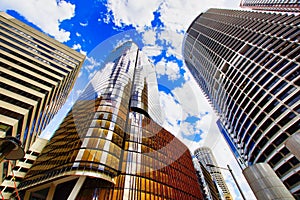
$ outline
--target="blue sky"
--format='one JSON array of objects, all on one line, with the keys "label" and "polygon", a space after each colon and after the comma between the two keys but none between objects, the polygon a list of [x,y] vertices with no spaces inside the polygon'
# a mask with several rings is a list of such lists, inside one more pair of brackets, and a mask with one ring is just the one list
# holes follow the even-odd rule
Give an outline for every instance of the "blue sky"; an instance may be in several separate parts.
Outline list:
[{"label": "blue sky", "polygon": [[181,51],[184,34],[191,22],[202,12],[211,7],[238,9],[239,0],[160,0],[86,0],[82,1],[78,0],[65,1],[59,0],[26,0],[26,4],[20,0],[0,0],[0,10],[4,11],[16,18],[56,39],[70,47],[86,55],[86,59],[73,90],[64,108],[50,125],[43,133],[43,137],[50,137],[53,133],[55,128],[77,98],[93,75],[101,68],[101,64],[110,50],[128,39],[134,40],[152,61],[155,64],[160,93],[160,100],[165,116],[164,127],[185,143],[192,151],[204,144],[211,147],[215,154],[223,154],[223,158],[218,159],[219,164],[225,166],[227,164],[236,165],[228,148],[224,142],[215,124],[216,117],[207,101],[184,64]]}]

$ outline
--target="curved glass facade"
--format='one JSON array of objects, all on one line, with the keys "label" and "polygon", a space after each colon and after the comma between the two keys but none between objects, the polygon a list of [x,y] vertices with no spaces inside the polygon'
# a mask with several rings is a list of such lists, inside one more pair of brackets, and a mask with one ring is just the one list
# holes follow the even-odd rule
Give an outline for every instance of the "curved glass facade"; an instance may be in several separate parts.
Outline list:
[{"label": "curved glass facade", "polygon": [[[20,186],[21,193],[25,194],[25,199],[31,196],[43,194],[49,198],[51,191],[55,191],[52,195],[63,193],[66,197],[73,196],[79,199],[203,199],[197,179],[191,156],[187,147],[167,131],[160,126],[161,118],[156,78],[153,67],[133,42],[127,42],[112,52],[109,56],[104,68],[96,74],[72,109],[62,123],[31,169]],[[60,186],[49,186],[49,181],[55,182],[67,189],[60,192]],[[79,192],[75,196],[75,190]],[[71,177],[77,178],[70,180]]]},{"label": "curved glass facade", "polygon": [[300,56],[299,33],[300,15],[295,15],[216,9],[209,9],[208,11],[199,15],[188,29],[184,44],[184,54],[185,62],[198,83],[211,102],[219,116],[228,138],[232,141],[240,156],[248,165],[261,162],[268,162],[276,173],[287,187],[295,196],[300,195],[300,162],[285,146],[285,141],[300,129],[300,119],[299,115],[300,109],[300,93],[299,88],[300,84],[299,71]]}]

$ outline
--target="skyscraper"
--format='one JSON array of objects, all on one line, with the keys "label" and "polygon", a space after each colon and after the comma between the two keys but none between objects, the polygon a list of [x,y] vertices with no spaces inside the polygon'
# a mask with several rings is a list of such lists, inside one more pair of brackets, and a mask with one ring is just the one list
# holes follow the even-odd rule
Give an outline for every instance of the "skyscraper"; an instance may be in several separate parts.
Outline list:
[{"label": "skyscraper", "polygon": [[205,200],[217,200],[221,199],[220,193],[219,193],[217,189],[216,184],[212,179],[212,177],[208,170],[205,167],[201,162],[200,163],[196,157],[195,159],[193,159],[195,169],[196,169],[198,180],[200,184],[200,188],[203,194]]},{"label": "skyscraper", "polygon": [[[85,56],[66,46],[38,31],[15,19],[4,12],[0,12],[0,80],[1,84],[0,89],[1,93],[0,98],[0,137],[11,136],[17,137],[22,143],[26,151],[49,122],[65,102],[68,95],[75,82]],[[0,183],[5,176],[3,168],[3,164],[1,164],[0,171]]]},{"label": "skyscraper", "polygon": [[231,200],[233,199],[228,188],[221,172],[219,168],[206,166],[208,164],[210,164],[216,166],[218,165],[212,152],[210,148],[206,147],[200,147],[194,151],[194,154],[198,160],[208,171],[212,177],[213,180],[213,182],[214,180],[221,190],[220,193],[222,193],[224,198],[227,200]]},{"label": "skyscraper", "polygon": [[263,161],[269,164],[292,194],[299,197],[300,193],[300,161],[285,147],[285,141],[299,130],[300,126],[299,108],[300,86],[299,69],[300,56],[299,33],[300,15],[293,15],[218,9],[209,9],[208,11],[199,15],[190,26],[184,41],[184,58],[187,65],[196,80],[210,101],[219,117],[219,125],[225,138],[234,152],[243,168]]},{"label": "skyscraper", "polygon": [[300,10],[300,1],[298,0],[285,0],[281,1],[277,0],[259,0],[261,1],[253,0],[242,0],[240,4],[241,7],[250,8],[256,10],[261,10],[276,11],[295,12],[299,12]]},{"label": "skyscraper", "polygon": [[69,198],[86,199],[198,199],[202,198],[191,156],[187,147],[167,131],[160,126],[162,119],[156,77],[153,66],[133,42],[126,42],[111,53],[108,57],[103,69],[96,74],[75,104],[27,174],[24,180],[20,185],[20,192],[25,194],[24,199],[36,196],[44,198],[65,199]]}]

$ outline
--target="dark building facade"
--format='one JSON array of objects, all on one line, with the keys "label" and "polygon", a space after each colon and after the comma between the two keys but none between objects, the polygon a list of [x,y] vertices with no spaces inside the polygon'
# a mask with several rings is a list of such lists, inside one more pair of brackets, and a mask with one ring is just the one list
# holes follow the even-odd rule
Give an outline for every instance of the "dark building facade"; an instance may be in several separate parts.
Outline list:
[{"label": "dark building facade", "polygon": [[156,77],[153,66],[133,42],[126,42],[111,53],[108,58],[103,69],[95,75],[51,139],[27,174],[24,180],[20,185],[20,193],[27,199],[38,197],[42,199],[53,198],[65,199],[69,198],[80,199],[183,199],[202,199],[202,194],[199,187],[196,174],[190,153],[186,146],[160,126],[162,122],[160,110]]},{"label": "dark building facade", "polygon": [[300,10],[300,1],[298,0],[255,0],[242,0],[240,4],[241,7],[244,8],[250,8],[256,10],[279,11],[290,12],[299,12]]},{"label": "dark building facade", "polygon": [[[74,84],[82,64],[85,56],[51,38],[19,21],[4,12],[0,12],[0,109],[0,137],[12,136],[16,137],[21,141],[26,152],[41,133],[41,132],[51,120],[65,102]],[[10,168],[6,162],[0,164],[0,183],[9,172]]]},{"label": "dark building facade", "polygon": [[299,69],[300,56],[299,33],[300,15],[281,14],[219,9],[209,9],[208,11],[199,15],[188,29],[184,42],[184,58],[187,66],[213,106],[219,117],[219,125],[227,141],[237,157],[242,167],[250,166],[256,163],[267,162],[292,194],[299,198],[300,192],[300,162],[288,149],[285,145],[285,141],[300,129],[300,119],[299,115],[300,109],[300,93],[299,89],[300,83]]}]

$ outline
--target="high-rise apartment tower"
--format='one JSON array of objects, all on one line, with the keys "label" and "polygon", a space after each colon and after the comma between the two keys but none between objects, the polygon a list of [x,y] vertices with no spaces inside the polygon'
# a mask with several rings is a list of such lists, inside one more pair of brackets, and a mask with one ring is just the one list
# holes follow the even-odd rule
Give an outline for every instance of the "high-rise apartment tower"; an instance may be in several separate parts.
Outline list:
[{"label": "high-rise apartment tower", "polygon": [[194,152],[194,154],[197,159],[202,165],[204,167],[205,167],[212,177],[213,180],[213,182],[214,180],[221,190],[221,191],[218,192],[223,195],[223,197],[227,200],[231,200],[233,199],[228,188],[221,172],[219,168],[215,167],[207,166],[207,164],[213,165],[216,166],[218,165],[212,152],[210,148],[206,147],[199,147],[201,148],[197,148]]},{"label": "high-rise apartment tower", "polygon": [[[54,116],[64,103],[74,84],[84,59],[83,55],[36,30],[3,12],[0,12],[0,104],[0,137],[11,136],[17,137],[22,143],[26,152],[37,137]],[[2,163],[0,169],[0,183],[7,173],[7,163]]]},{"label": "high-rise apartment tower", "polygon": [[167,131],[160,126],[162,122],[161,108],[159,102],[157,82],[153,66],[133,42],[126,42],[111,53],[105,63],[104,68],[95,75],[51,139],[27,174],[24,180],[20,185],[20,192],[25,194],[24,199],[32,198],[36,196],[53,199],[108,199],[202,199],[202,194],[200,190],[191,156],[187,147]]},{"label": "high-rise apartment tower", "polygon": [[281,180],[293,195],[299,197],[300,193],[300,162],[288,149],[285,145],[286,140],[298,131],[300,127],[300,89],[300,73],[299,69],[300,57],[299,33],[300,15],[253,12],[237,10],[209,9],[208,11],[199,15],[190,26],[184,41],[184,58],[187,66],[213,106],[220,119],[219,125],[225,138],[243,167],[250,166],[256,163],[265,162],[269,164]]},{"label": "high-rise apartment tower", "polygon": [[298,0],[259,0],[261,1],[255,0],[242,0],[240,4],[241,7],[246,8],[250,8],[256,10],[276,11],[291,12],[300,12],[300,1]]}]

